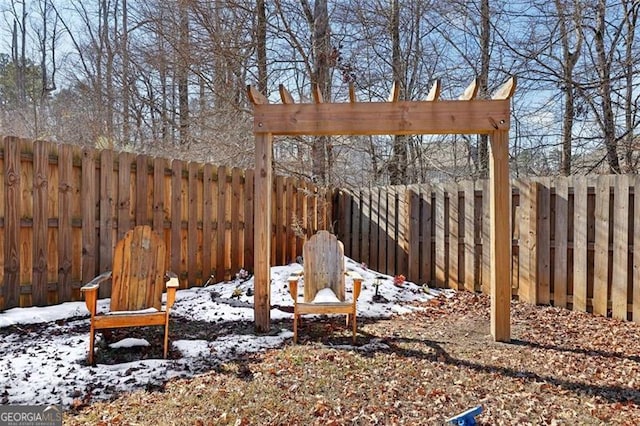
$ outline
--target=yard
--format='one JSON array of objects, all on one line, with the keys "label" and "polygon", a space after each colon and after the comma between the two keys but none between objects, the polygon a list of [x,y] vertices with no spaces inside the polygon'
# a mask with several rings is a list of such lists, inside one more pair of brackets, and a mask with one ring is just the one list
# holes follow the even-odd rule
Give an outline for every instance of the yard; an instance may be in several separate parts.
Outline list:
[{"label": "yard", "polygon": [[448,417],[480,404],[485,411],[477,419],[480,424],[638,424],[640,420],[640,329],[637,325],[549,307],[539,307],[513,302],[513,340],[511,344],[494,343],[489,335],[489,299],[484,296],[461,292],[450,298],[440,297],[419,304],[424,310],[383,320],[369,320],[361,327],[358,348],[348,347],[349,331],[330,333],[343,328],[342,321],[328,319],[305,322],[307,340],[296,346],[289,345],[242,357],[191,379],[173,380],[153,391],[139,391],[119,397],[111,402],[91,404],[76,411],[65,420],[69,424],[439,424]]},{"label": "yard", "polygon": [[[53,307],[10,310],[0,315],[0,370],[2,403],[62,403],[65,409],[65,424],[240,424],[440,424],[449,417],[481,404],[483,412],[477,419],[480,424],[640,424],[640,327],[636,324],[555,308],[512,302],[512,343],[494,343],[489,333],[489,298],[475,293],[426,290],[410,282],[396,288],[392,278],[362,269],[366,284],[359,301],[359,332],[357,345],[353,347],[342,317],[306,318],[300,330],[301,345],[291,345],[291,311],[284,280],[293,267],[273,267],[272,305],[272,334],[254,336],[250,298],[246,293],[253,281],[232,281],[207,287],[179,291],[171,326],[172,349],[168,361],[161,360],[161,330],[154,328],[119,330],[98,344],[97,367],[86,366],[88,320],[77,302]],[[381,297],[374,299],[376,282]],[[349,268],[360,267],[351,261]]]}]

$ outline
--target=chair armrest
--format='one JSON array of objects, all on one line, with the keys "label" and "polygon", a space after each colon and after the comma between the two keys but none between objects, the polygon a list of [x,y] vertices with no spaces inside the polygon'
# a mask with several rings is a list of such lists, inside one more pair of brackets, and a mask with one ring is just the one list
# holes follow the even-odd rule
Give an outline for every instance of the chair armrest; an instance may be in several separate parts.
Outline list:
[{"label": "chair armrest", "polygon": [[347,271],[346,274],[348,276],[353,280],[353,301],[355,304],[361,292],[361,288],[363,279],[361,275],[358,273],[354,271]]},{"label": "chair armrest", "polygon": [[298,283],[299,279],[302,275],[302,270],[291,275],[288,279],[290,296],[294,301],[294,303],[297,302],[298,294]]},{"label": "chair armrest", "polygon": [[97,310],[97,306],[98,290],[101,283],[111,278],[112,274],[110,270],[99,275],[93,279],[85,285],[81,287],[81,291],[84,295],[85,299],[85,303],[92,317],[95,316]]},{"label": "chair armrest", "polygon": [[99,275],[94,278],[89,282],[80,288],[82,292],[92,291],[96,291],[101,283],[111,278],[112,274],[110,270]]},{"label": "chair armrest", "polygon": [[167,272],[166,276],[168,280],[166,284],[167,296],[166,311],[168,315],[171,308],[175,302],[176,292],[179,287],[179,279],[176,273],[171,272]]},{"label": "chair armrest", "polygon": [[173,272],[170,271],[165,274],[166,280],[167,278],[166,287],[167,289],[172,288],[179,288],[179,279],[177,275]]}]

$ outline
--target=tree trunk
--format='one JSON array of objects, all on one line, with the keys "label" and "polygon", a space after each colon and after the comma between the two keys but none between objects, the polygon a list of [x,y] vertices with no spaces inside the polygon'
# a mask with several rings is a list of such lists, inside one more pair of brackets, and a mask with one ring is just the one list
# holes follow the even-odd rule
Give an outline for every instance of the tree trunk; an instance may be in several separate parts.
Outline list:
[{"label": "tree trunk", "polygon": [[[480,38],[481,56],[480,72],[478,77],[479,81],[479,90],[481,98],[488,98],[488,85],[490,58],[490,17],[489,0],[481,0],[480,8],[481,28]],[[478,135],[478,141],[477,170],[480,178],[488,178],[489,155],[488,150],[488,135]]]},{"label": "tree trunk", "polygon": [[[329,65],[330,49],[330,31],[327,0],[317,0],[314,5],[313,36],[314,70],[314,75],[312,81],[316,84],[323,98],[326,102],[331,102],[331,86]],[[312,147],[312,170],[313,178],[320,184],[328,184],[328,170],[331,166],[331,153],[330,138],[327,136],[319,136],[313,138]]]},{"label": "tree trunk", "polygon": [[177,66],[178,93],[179,111],[180,145],[188,144],[190,139],[189,130],[189,110],[188,87],[188,76],[189,64],[187,60],[190,56],[189,49],[189,19],[187,10],[188,4],[186,0],[179,1],[180,25],[179,32],[179,48],[177,56],[178,61]]},{"label": "tree trunk", "polygon": [[600,78],[599,87],[599,91],[601,96],[603,137],[607,155],[607,159],[611,173],[621,174],[617,151],[617,145],[615,131],[615,124],[611,94],[611,74],[610,63],[607,57],[604,38],[606,29],[605,15],[606,11],[606,0],[599,0],[597,8],[597,20],[595,38],[595,46],[597,54],[598,72]]},{"label": "tree trunk", "polygon": [[264,0],[257,0],[256,6],[257,8],[257,27],[256,32],[257,54],[257,58],[258,80],[257,85],[260,92],[266,96],[268,88],[267,73],[267,61],[266,42],[267,32],[266,9]]},{"label": "tree trunk", "polygon": [[[404,76],[400,45],[399,15],[400,11],[399,0],[391,0],[391,23],[390,27],[391,31],[392,47],[392,66],[393,80],[399,85],[400,91],[399,99],[403,99],[406,80]],[[392,156],[389,163],[389,178],[392,185],[406,184],[407,172],[407,136],[403,135],[395,135],[392,147]]]}]

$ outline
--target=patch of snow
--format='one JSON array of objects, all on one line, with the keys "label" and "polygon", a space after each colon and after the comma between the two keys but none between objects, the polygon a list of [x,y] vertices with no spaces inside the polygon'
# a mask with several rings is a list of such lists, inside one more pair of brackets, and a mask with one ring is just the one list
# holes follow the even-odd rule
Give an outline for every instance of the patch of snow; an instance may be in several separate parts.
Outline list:
[{"label": "patch of snow", "polygon": [[315,297],[311,303],[342,303],[331,288],[323,288],[316,293]]},{"label": "patch of snow", "polygon": [[150,343],[146,339],[130,338],[126,338],[111,344],[108,346],[114,349],[123,348],[130,348],[140,346],[150,346]]},{"label": "patch of snow", "polygon": [[[87,366],[89,315],[84,302],[68,302],[48,307],[14,308],[0,313],[0,328],[15,327],[4,331],[0,344],[0,404],[60,404],[68,406],[78,399],[108,399],[119,393],[161,384],[174,377],[188,377],[245,354],[281,347],[293,337],[290,329],[282,329],[276,335],[228,334],[211,341],[182,339],[171,329],[171,344],[181,352],[181,358],[172,360],[151,359],[108,365]],[[252,278],[245,281],[235,280],[197,288],[178,290],[171,317],[185,321],[215,323],[254,322],[254,282]],[[384,318],[414,311],[419,308],[410,306],[410,302],[430,300],[435,297],[452,295],[453,291],[428,288],[406,281],[401,288],[393,285],[393,277],[373,271],[346,257],[346,268],[363,276],[362,292],[357,302],[357,316],[365,318]],[[289,320],[293,317],[293,301],[289,293],[287,278],[302,269],[301,265],[295,263],[271,268],[271,317],[272,321]],[[361,346],[343,346],[347,350],[367,351],[382,350],[387,347],[382,340],[373,340]],[[150,344],[142,339],[124,339],[111,347],[133,347]],[[98,313],[108,312],[111,299],[99,299]],[[348,276],[345,281],[347,301],[353,294],[353,280]],[[31,331],[30,324],[40,324],[37,332]],[[96,341],[100,341],[101,333],[96,333]],[[303,279],[299,288],[303,291]]]}]

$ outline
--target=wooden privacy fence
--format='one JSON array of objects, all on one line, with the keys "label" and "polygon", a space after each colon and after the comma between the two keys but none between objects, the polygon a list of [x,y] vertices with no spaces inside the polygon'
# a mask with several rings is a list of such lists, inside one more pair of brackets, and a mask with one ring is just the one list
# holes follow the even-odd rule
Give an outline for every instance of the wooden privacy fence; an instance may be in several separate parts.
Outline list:
[{"label": "wooden privacy fence", "polygon": [[[230,278],[242,268],[253,269],[253,172],[192,162],[187,162],[107,150],[100,151],[69,145],[4,137],[0,157],[0,282],[0,310],[16,306],[45,305],[80,299],[79,287],[96,275],[111,268],[113,248],[126,231],[139,224],[149,224],[166,239],[169,268],[180,275],[182,287],[201,285],[211,277],[216,281]],[[325,196],[312,185],[295,179],[276,177],[274,183],[273,234],[273,264],[286,263],[300,253],[304,237],[329,224],[330,209],[326,209]],[[100,298],[110,295],[110,287],[101,288]]]},{"label": "wooden privacy fence", "polygon": [[[589,177],[545,178],[512,181],[512,216],[499,219],[511,221],[512,237],[512,291],[514,296],[531,303],[547,304],[640,322],[640,198],[635,197],[635,188],[640,188],[640,176],[590,176]],[[340,191],[337,198],[338,233],[345,246],[345,253],[375,270],[390,274],[404,274],[413,282],[489,293],[489,202],[487,181],[470,181],[450,184],[416,185],[367,189],[358,191]]]}]

